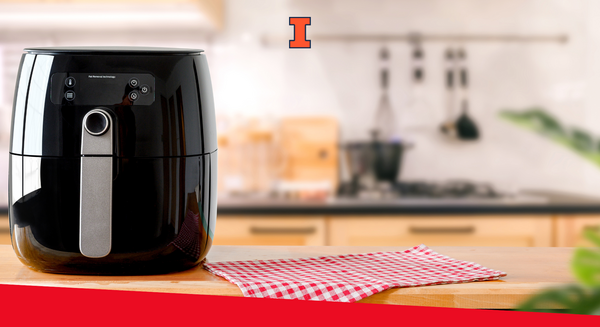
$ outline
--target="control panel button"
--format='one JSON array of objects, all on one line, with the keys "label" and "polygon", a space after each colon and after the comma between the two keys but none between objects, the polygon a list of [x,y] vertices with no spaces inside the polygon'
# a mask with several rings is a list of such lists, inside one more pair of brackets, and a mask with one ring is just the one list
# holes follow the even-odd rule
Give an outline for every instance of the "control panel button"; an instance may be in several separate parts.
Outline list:
[{"label": "control panel button", "polygon": [[134,91],[131,91],[129,94],[129,99],[132,101],[138,100],[139,96],[138,92]]},{"label": "control panel button", "polygon": [[73,77],[69,77],[65,79],[65,84],[67,87],[71,87],[75,86],[76,82],[75,78]]},{"label": "control panel button", "polygon": [[75,99],[75,92],[70,90],[65,92],[64,96],[66,100],[71,101]]},{"label": "control panel button", "polygon": [[[59,105],[98,106],[110,106],[124,102],[130,105],[141,106],[148,106],[155,103],[156,85],[156,78],[151,74],[139,72],[125,73],[115,73],[109,72],[97,73],[65,71],[52,74],[50,79],[49,92],[50,101],[54,104]],[[137,92],[137,95],[128,96],[133,91]],[[131,87],[130,83],[136,86]]]},{"label": "control panel button", "polygon": [[109,125],[109,121],[108,117],[104,113],[96,111],[86,115],[85,119],[85,123],[84,128],[92,135],[98,136],[101,135],[108,130]]},{"label": "control panel button", "polygon": [[131,78],[129,81],[129,85],[134,88],[139,86],[139,80],[136,78]]}]

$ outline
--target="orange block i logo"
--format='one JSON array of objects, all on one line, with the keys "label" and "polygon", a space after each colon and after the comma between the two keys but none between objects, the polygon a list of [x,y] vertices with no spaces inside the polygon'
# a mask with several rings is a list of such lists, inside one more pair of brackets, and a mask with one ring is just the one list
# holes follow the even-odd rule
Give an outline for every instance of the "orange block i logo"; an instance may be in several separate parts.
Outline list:
[{"label": "orange block i logo", "polygon": [[294,26],[294,39],[289,41],[289,48],[311,48],[311,41],[306,39],[306,26],[311,24],[311,17],[289,17],[289,25]]}]

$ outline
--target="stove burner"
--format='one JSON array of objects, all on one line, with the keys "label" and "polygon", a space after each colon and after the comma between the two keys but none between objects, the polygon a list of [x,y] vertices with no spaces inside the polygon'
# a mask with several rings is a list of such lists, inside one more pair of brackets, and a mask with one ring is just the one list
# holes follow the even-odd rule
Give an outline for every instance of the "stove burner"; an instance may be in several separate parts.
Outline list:
[{"label": "stove burner", "polygon": [[351,183],[347,183],[341,184],[337,195],[344,197],[361,197],[361,195],[367,193],[371,194],[376,193],[384,197],[401,198],[483,198],[488,199],[501,197],[505,195],[497,191],[490,185],[486,183],[478,183],[467,181],[454,180],[440,183],[419,181],[403,181],[375,189],[362,189]]}]

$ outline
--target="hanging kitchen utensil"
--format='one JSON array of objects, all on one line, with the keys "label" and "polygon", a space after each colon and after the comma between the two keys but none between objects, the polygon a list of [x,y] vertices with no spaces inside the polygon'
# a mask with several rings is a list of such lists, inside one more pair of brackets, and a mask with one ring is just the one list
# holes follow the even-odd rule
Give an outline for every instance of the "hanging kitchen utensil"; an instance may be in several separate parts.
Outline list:
[{"label": "hanging kitchen utensil", "polygon": [[462,112],[456,122],[456,126],[457,134],[459,139],[468,140],[474,140],[479,138],[479,131],[477,126],[468,114],[468,102],[465,98],[462,103]]},{"label": "hanging kitchen utensil", "polygon": [[351,177],[350,186],[352,192],[368,191],[377,189],[381,183],[391,184],[395,182],[401,165],[402,152],[406,144],[398,136],[397,132],[396,117],[390,103],[388,91],[389,83],[389,65],[390,53],[386,46],[379,51],[380,68],[379,77],[380,77],[381,97],[375,114],[374,125],[371,131],[371,140],[346,143],[343,150],[345,162],[348,166]]},{"label": "hanging kitchen utensil", "polygon": [[445,65],[446,109],[446,114],[445,121],[441,124],[440,129],[444,134],[451,136],[456,136],[455,115],[454,110],[456,101],[455,84],[456,57],[454,51],[450,48],[448,48],[445,53]]},{"label": "hanging kitchen utensil", "polygon": [[395,115],[390,103],[388,91],[389,81],[389,59],[390,55],[387,47],[383,47],[380,51],[379,55],[380,61],[380,79],[381,95],[375,116],[373,132],[382,140],[389,141],[397,138],[396,131]]},{"label": "hanging kitchen utensil", "polygon": [[387,181],[392,182],[396,179],[399,169],[402,152],[402,145],[399,140],[396,131],[395,115],[390,104],[388,91],[389,81],[389,50],[385,47],[380,50],[381,69],[380,75],[382,94],[376,115],[375,122],[375,128],[372,132],[372,142],[370,145],[370,155],[367,156],[376,178],[379,181]]},{"label": "hanging kitchen utensil", "polygon": [[461,87],[461,113],[457,120],[455,125],[458,138],[464,140],[474,140],[479,138],[479,130],[475,122],[468,114],[468,98],[467,94],[468,84],[468,77],[466,63],[466,52],[462,49],[458,49],[457,56],[459,67],[459,75]]},{"label": "hanging kitchen utensil", "polygon": [[416,136],[413,134],[428,131],[436,130],[438,122],[442,119],[439,114],[435,112],[434,108],[427,100],[428,94],[425,89],[424,82],[425,77],[424,64],[425,52],[417,38],[413,43],[413,49],[411,59],[411,79],[409,95],[407,104],[403,107],[401,112],[400,127],[403,136],[410,138]]}]

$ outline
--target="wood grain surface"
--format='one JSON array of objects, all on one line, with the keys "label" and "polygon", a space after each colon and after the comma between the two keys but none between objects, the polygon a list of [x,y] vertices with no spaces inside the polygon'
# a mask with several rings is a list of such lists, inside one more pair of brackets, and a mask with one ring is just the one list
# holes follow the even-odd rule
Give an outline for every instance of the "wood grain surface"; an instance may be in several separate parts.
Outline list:
[{"label": "wood grain surface", "polygon": [[[574,248],[482,247],[431,247],[434,251],[458,259],[476,262],[486,267],[506,272],[508,276],[496,281],[390,289],[362,300],[361,303],[375,303],[442,307],[508,309],[514,307],[529,296],[545,288],[573,282],[569,269],[569,261]],[[200,267],[177,273],[145,276],[93,276],[63,275],[42,273],[31,270],[22,265],[9,245],[0,245],[0,284],[25,285],[158,292],[235,296],[243,296],[239,288],[220,277],[215,276]],[[259,246],[214,246],[207,257],[210,262],[263,259],[315,257],[314,256],[372,252],[379,251],[400,251],[406,248],[393,247]]]}]

